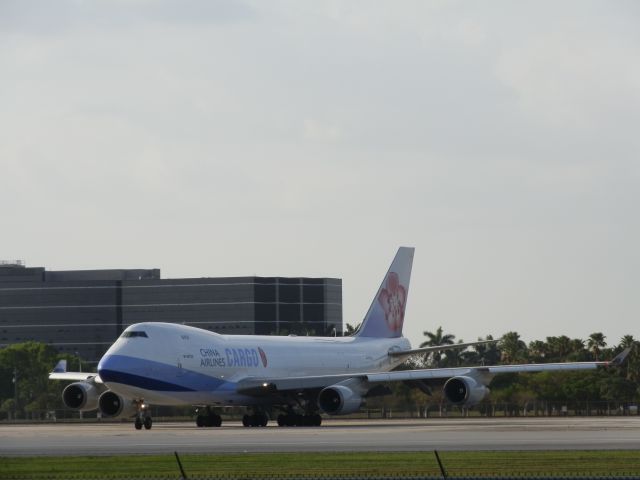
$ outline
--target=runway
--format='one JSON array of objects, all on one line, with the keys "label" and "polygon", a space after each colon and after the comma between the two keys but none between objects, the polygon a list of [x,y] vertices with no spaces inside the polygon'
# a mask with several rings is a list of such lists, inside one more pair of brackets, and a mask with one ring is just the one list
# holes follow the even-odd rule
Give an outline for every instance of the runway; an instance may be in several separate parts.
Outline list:
[{"label": "runway", "polygon": [[272,425],[265,428],[245,428],[234,422],[226,424],[219,428],[198,428],[190,423],[166,423],[156,422],[150,431],[136,431],[131,423],[121,424],[74,424],[0,425],[0,455],[94,455],[127,454],[194,453],[339,451],[401,451],[454,450],[636,449],[640,449],[640,417],[584,418],[450,419],[374,420],[326,420],[322,427],[299,427],[283,428]]},{"label": "runway", "polygon": [[640,417],[601,418],[464,419],[364,420],[328,420],[320,427],[281,428],[274,425],[263,428],[244,428],[238,423],[229,423],[219,428],[198,428],[189,423],[155,423],[151,431],[136,431],[131,424],[78,424],[6,425],[0,426],[0,455],[92,455],[178,453],[304,452],[359,451],[483,450],[640,449]]}]

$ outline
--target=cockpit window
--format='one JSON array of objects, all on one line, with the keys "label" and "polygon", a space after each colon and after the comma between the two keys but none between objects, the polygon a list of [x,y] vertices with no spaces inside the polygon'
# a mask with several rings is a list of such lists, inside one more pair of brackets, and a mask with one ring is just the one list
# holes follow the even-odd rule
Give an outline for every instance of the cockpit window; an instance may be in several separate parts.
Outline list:
[{"label": "cockpit window", "polygon": [[127,331],[122,334],[123,338],[142,337],[148,338],[146,332],[142,331]]}]

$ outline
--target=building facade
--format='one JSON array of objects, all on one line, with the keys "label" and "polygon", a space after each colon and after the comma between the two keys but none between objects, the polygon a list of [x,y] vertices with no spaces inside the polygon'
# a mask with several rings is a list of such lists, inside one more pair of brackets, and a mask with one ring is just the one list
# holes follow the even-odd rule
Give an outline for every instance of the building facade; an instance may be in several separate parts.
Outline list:
[{"label": "building facade", "polygon": [[340,279],[326,278],[241,277],[161,279],[159,269],[98,270],[76,271],[49,271],[42,267],[28,268],[18,262],[0,264],[0,347],[31,340],[48,343],[65,353],[77,354],[85,361],[96,362],[127,326],[138,322],[155,321],[185,324],[224,334],[284,335],[288,334],[330,336],[342,334],[342,283]]}]

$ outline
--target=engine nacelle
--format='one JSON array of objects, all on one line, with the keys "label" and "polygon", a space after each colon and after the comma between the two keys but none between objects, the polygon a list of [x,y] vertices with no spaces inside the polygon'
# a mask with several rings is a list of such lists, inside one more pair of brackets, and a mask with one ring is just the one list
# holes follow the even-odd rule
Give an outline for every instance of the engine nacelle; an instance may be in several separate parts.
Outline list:
[{"label": "engine nacelle", "polygon": [[77,382],[66,386],[62,393],[63,402],[67,407],[81,411],[86,411],[95,410],[98,406],[99,393],[97,389],[93,384],[86,382]]},{"label": "engine nacelle", "polygon": [[451,403],[455,405],[471,406],[478,403],[484,399],[490,392],[489,388],[479,383],[473,378],[465,376],[451,377],[445,384],[443,391],[445,398]]},{"label": "engine nacelle", "polygon": [[363,403],[363,397],[346,386],[342,385],[334,385],[336,386],[327,387],[322,390],[318,397],[318,405],[321,410],[330,415],[342,415],[357,412]]},{"label": "engine nacelle", "polygon": [[106,418],[129,417],[134,415],[138,410],[131,400],[125,399],[116,393],[109,390],[100,395],[99,400],[99,408],[102,416]]}]

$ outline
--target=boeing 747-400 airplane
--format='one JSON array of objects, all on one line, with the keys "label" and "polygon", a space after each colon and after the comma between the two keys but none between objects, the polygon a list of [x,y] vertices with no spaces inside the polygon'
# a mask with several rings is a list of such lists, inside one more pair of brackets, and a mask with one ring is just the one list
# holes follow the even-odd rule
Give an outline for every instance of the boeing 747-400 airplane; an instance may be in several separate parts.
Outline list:
[{"label": "boeing 747-400 airplane", "polygon": [[627,350],[611,361],[442,368],[393,371],[412,354],[470,346],[481,342],[413,349],[402,333],[414,252],[414,248],[400,247],[359,329],[352,337],[322,337],[223,335],[184,325],[148,322],[129,326],[100,360],[97,373],[66,372],[66,361],[61,361],[50,375],[49,379],[77,381],[64,388],[63,401],[67,407],[83,411],[99,409],[103,417],[133,417],[137,429],[153,427],[148,405],[193,405],[201,407],[196,422],[198,426],[221,426],[221,417],[214,411],[217,406],[247,406],[248,412],[243,419],[244,426],[267,426],[268,411],[281,410],[276,420],[280,426],[321,425],[321,414],[339,415],[357,412],[367,397],[389,393],[386,383],[404,381],[428,393],[434,386],[442,386],[445,398],[454,405],[470,406],[483,400],[489,393],[488,385],[496,374],[507,372],[529,372],[592,369],[621,363],[627,355]]}]

